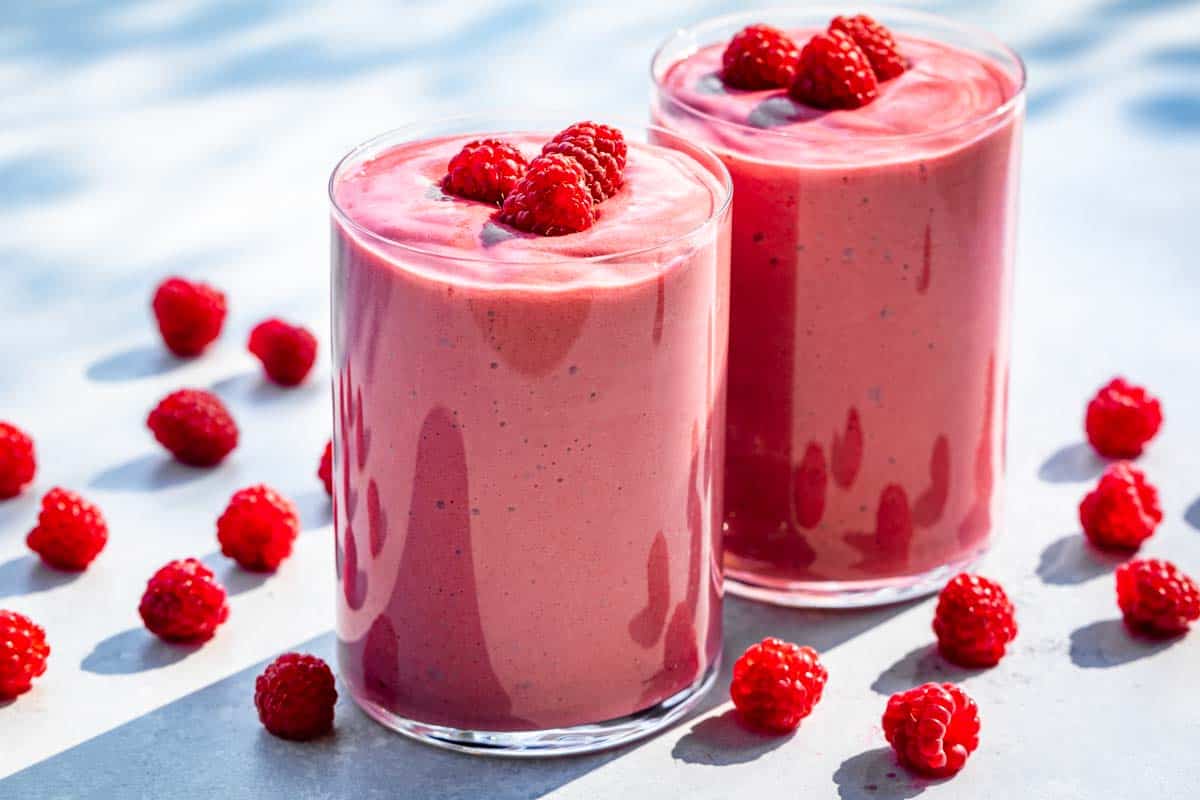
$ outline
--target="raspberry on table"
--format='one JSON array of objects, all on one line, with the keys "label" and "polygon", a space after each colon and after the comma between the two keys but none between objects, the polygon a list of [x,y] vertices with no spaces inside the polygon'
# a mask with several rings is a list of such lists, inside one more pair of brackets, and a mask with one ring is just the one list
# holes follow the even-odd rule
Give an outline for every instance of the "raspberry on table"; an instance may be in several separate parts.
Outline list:
[{"label": "raspberry on table", "polygon": [[505,199],[498,217],[499,221],[519,230],[546,236],[557,236],[585,230],[596,222],[596,212],[587,172],[576,159],[563,155],[553,153],[539,156],[532,162],[524,177]]},{"label": "raspberry on table", "polygon": [[200,282],[193,282],[177,277],[171,277],[162,282],[157,288],[153,296],[152,307],[164,342],[168,349],[177,356],[188,357],[199,355],[220,333],[227,313],[226,298],[222,292],[207,284]]},{"label": "raspberry on table", "polygon": [[332,730],[337,693],[333,673],[323,660],[315,656],[291,652],[283,654],[273,661],[256,680],[254,701],[261,722],[269,732],[281,738],[300,741],[313,739]]},{"label": "raspberry on table", "polygon": [[48,565],[59,569],[75,571],[84,570],[104,548],[108,538],[108,528],[100,509],[74,492],[56,486],[43,496],[37,525],[29,533],[26,540],[28,546]]},{"label": "raspberry on table", "polygon": [[919,773],[933,777],[948,777],[962,769],[971,753],[978,749],[980,722],[977,705],[960,687],[950,683],[937,684],[931,682],[891,696],[882,719],[885,736],[903,765]]},{"label": "raspberry on table", "polygon": [[17,496],[34,478],[36,471],[36,459],[33,439],[11,423],[0,421],[0,499],[7,499]]},{"label": "raspberry on table", "polygon": [[448,194],[489,203],[499,204],[516,185],[528,166],[527,160],[515,146],[498,139],[483,139],[470,142],[450,159],[442,185],[443,190]]},{"label": "raspberry on table", "polygon": [[1170,562],[1158,559],[1131,560],[1116,569],[1117,600],[1127,626],[1133,631],[1156,637],[1170,637],[1185,633],[1193,622],[1200,618],[1200,590],[1195,581]]},{"label": "raspberry on table", "polygon": [[270,487],[261,484],[239,490],[232,497],[226,509],[217,521],[217,533],[222,553],[238,562],[243,568],[254,571],[274,571],[291,552],[293,544],[299,532],[299,519],[294,503]]},{"label": "raspberry on table", "polygon": [[1079,505],[1079,518],[1085,534],[1093,544],[1103,549],[1134,550],[1153,534],[1163,517],[1156,488],[1146,481],[1144,473],[1127,462],[1117,462],[1106,469],[1095,489],[1087,494]]},{"label": "raspberry on table", "polygon": [[11,699],[29,691],[34,680],[45,673],[50,649],[46,641],[44,630],[27,617],[17,612],[0,609],[0,699]]},{"label": "raspberry on table", "polygon": [[257,325],[251,332],[248,343],[248,350],[260,360],[269,379],[282,386],[293,386],[301,383],[308,374],[316,360],[318,345],[316,337],[304,327],[293,325],[273,317]]},{"label": "raspberry on table", "polygon": [[627,146],[621,130],[587,120],[572,125],[557,134],[543,148],[543,154],[560,154],[575,159],[584,169],[594,202],[598,203],[612,196],[623,184],[623,172],[627,159]]},{"label": "raspberry on table", "polygon": [[854,109],[872,102],[878,95],[878,81],[866,56],[849,35],[839,30],[831,30],[813,36],[801,51],[798,73],[789,90],[790,96],[797,101],[822,109]]},{"label": "raspberry on table", "polygon": [[755,24],[746,27],[733,36],[722,55],[721,79],[729,87],[746,90],[760,90],[774,88],[788,88],[796,76],[800,55],[799,49],[793,40],[783,32],[769,25]]},{"label": "raspberry on table", "polygon": [[139,606],[139,613],[147,629],[164,640],[176,642],[201,642],[211,638],[219,625],[225,622],[229,614],[225,590],[216,580],[212,571],[194,557],[170,562],[156,572],[150,579]]},{"label": "raspberry on table", "polygon": [[1116,377],[1098,391],[1088,405],[1085,420],[1085,430],[1090,443],[1099,454],[1112,458],[1135,458],[1141,454],[1146,444],[1156,435],[1163,421],[1161,402],[1142,387],[1130,383],[1121,377]]},{"label": "raspberry on table", "polygon": [[332,473],[333,461],[332,440],[327,443],[320,460],[317,476],[322,483],[327,494],[332,496]]},{"label": "raspberry on table", "polygon": [[961,666],[974,668],[995,666],[1004,655],[1007,644],[1014,639],[1018,631],[1013,605],[1000,584],[980,576],[963,573],[950,580],[940,594],[933,623],[940,653],[948,660]]},{"label": "raspberry on table", "polygon": [[851,17],[837,16],[830,23],[829,30],[839,30],[849,35],[865,54],[878,80],[882,82],[898,76],[907,69],[905,61],[899,54],[896,43],[889,29],[882,25],[866,14],[860,14]]},{"label": "raspberry on table", "polygon": [[756,729],[779,734],[787,733],[795,729],[821,699],[828,675],[816,651],[812,647],[801,646],[769,636],[747,649],[734,665],[730,693],[732,701],[745,722]]},{"label": "raspberry on table", "polygon": [[147,424],[157,440],[182,463],[194,466],[207,467],[217,465],[237,446],[239,434],[235,421],[219,398],[210,392],[197,389],[182,389],[169,394],[149,414]]}]

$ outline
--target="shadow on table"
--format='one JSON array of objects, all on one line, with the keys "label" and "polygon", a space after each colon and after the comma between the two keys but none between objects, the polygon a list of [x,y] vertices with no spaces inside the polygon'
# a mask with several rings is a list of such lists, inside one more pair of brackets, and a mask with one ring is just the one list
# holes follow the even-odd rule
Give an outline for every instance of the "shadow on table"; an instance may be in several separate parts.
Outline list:
[{"label": "shadow on table", "polygon": [[1045,482],[1057,483],[1084,482],[1098,478],[1108,463],[1097,455],[1087,442],[1079,442],[1059,448],[1038,469],[1038,477]]},{"label": "shadow on table", "polygon": [[319,396],[327,396],[330,390],[328,379],[317,370],[298,386],[286,387],[275,384],[266,378],[260,370],[252,370],[217,380],[211,386],[211,390],[229,404],[235,406],[277,406],[282,403],[306,404]]},{"label": "shadow on table", "polygon": [[1195,529],[1200,530],[1200,496],[1187,507],[1184,513],[1184,520]]},{"label": "shadow on table", "polygon": [[199,650],[202,644],[165,643],[142,626],[122,631],[99,642],[81,662],[80,666],[83,671],[100,675],[128,675],[150,671],[175,664]]},{"label": "shadow on table", "polygon": [[929,682],[961,682],[972,676],[979,674],[984,670],[960,667],[944,659],[939,653],[935,644],[929,644],[914,649],[883,671],[871,685],[871,689],[877,693],[886,696]]},{"label": "shadow on table", "polygon": [[125,382],[165,374],[183,365],[186,361],[173,356],[160,345],[142,345],[115,353],[95,361],[86,368],[85,374],[88,379],[97,382]]},{"label": "shadow on table", "polygon": [[[722,714],[698,720],[685,735],[679,739],[672,750],[673,758],[687,763],[720,766],[749,763],[791,741],[792,735],[783,736],[763,734],[748,729],[740,723],[736,711],[731,709]],[[713,691],[722,691],[719,687]]]},{"label": "shadow on table", "polygon": [[211,474],[211,470],[183,465],[164,453],[148,453],[109,467],[96,474],[88,483],[89,488],[110,491],[151,492],[166,489],[193,482]]},{"label": "shadow on table", "polygon": [[1119,666],[1155,655],[1177,643],[1182,637],[1167,639],[1151,639],[1131,634],[1120,619],[1109,619],[1091,623],[1074,630],[1070,635],[1070,656],[1072,663],[1081,668],[1107,668]]},{"label": "shadow on table", "polygon": [[838,788],[839,800],[903,800],[918,796],[930,785],[934,785],[945,781],[919,778],[908,773],[898,764],[892,751],[888,746],[863,752],[843,762],[832,777]]},{"label": "shadow on table", "polygon": [[1078,585],[1113,572],[1116,567],[1129,557],[1120,554],[1103,552],[1089,545],[1081,532],[1063,536],[1048,545],[1041,553],[1036,573],[1043,582],[1049,585]]},{"label": "shadow on table", "polygon": [[36,555],[22,555],[0,564],[0,599],[17,596],[25,596],[47,591],[70,583],[79,578],[82,572],[61,571],[45,566]]}]

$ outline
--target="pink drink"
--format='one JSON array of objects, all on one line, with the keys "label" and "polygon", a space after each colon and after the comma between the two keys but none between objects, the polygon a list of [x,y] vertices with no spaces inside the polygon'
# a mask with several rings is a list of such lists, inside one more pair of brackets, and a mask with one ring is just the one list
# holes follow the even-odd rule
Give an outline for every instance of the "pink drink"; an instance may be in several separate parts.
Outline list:
[{"label": "pink drink", "polygon": [[[439,187],[451,155],[493,125],[474,119],[456,128],[392,133],[348,155],[331,179],[335,358],[335,509],[339,580],[337,626],[341,674],[358,703],[383,723],[437,744],[502,752],[569,752],[610,745],[646,734],[679,716],[713,673],[721,642],[720,542],[729,247],[728,177],[717,159],[662,132],[670,148],[630,141],[624,188],[599,206],[601,219],[588,231],[555,238],[520,233],[494,223],[495,206],[443,195]],[[532,158],[557,127],[544,133],[501,135]]]},{"label": "pink drink", "polygon": [[735,184],[726,478],[726,566],[734,591],[776,602],[801,605],[865,605],[929,591],[984,552],[999,512],[1009,355],[1009,322],[1023,73],[1017,57],[990,40],[926,15],[902,14],[880,20],[892,26],[910,69],[880,86],[879,99],[859,109],[825,112],[794,103],[783,90],[750,92],[725,89],[717,75],[722,51],[732,33],[755,21],[787,28],[800,46],[834,14],[808,11],[762,19],[755,15],[726,18],[682,33],[664,47],[654,65],[658,88],[653,114],[656,123],[713,148],[728,167]]}]

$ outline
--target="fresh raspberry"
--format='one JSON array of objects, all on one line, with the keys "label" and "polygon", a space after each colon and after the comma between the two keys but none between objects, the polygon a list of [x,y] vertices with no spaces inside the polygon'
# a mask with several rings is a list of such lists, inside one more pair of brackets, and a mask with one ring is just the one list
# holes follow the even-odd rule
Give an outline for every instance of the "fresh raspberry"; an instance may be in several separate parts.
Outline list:
[{"label": "fresh raspberry", "polygon": [[820,700],[827,680],[827,672],[814,649],[769,637],[747,649],[734,665],[730,694],[733,702],[744,720],[754,728],[780,734],[794,730]]},{"label": "fresh raspberry", "polygon": [[506,142],[495,139],[483,139],[467,143],[449,162],[442,186],[446,193],[470,199],[499,204],[516,185],[526,170],[528,162],[516,147]]},{"label": "fresh raspberry", "polygon": [[21,430],[12,424],[0,421],[0,499],[8,499],[16,496],[33,480],[36,470],[36,460],[33,440]]},{"label": "fresh raspberry", "polygon": [[1131,560],[1116,569],[1116,582],[1118,603],[1128,628],[1152,636],[1167,637],[1185,633],[1192,622],[1200,618],[1200,589],[1194,581],[1170,562],[1157,559]]},{"label": "fresh raspberry", "polygon": [[333,674],[326,662],[315,656],[291,652],[283,654],[273,661],[256,680],[254,701],[261,721],[268,731],[279,737],[294,740],[311,740],[332,730],[337,693]]},{"label": "fresh raspberry", "polygon": [[543,154],[561,154],[575,159],[584,169],[587,174],[588,185],[594,202],[598,203],[613,195],[623,185],[623,172],[627,159],[627,147],[623,134],[616,128],[588,121],[573,124],[559,133],[543,147]]},{"label": "fresh raspberry", "polygon": [[951,683],[940,684],[931,682],[890,696],[882,721],[885,736],[904,765],[920,773],[934,777],[947,777],[961,770],[970,754],[978,747],[980,724],[977,705],[962,689]]},{"label": "fresh raspberry", "polygon": [[329,441],[324,450],[319,465],[317,476],[322,482],[327,493],[332,497],[332,463],[333,459],[332,446],[332,441]]},{"label": "fresh raspberry", "polygon": [[587,229],[596,221],[596,213],[586,170],[576,159],[560,154],[541,155],[532,162],[524,177],[505,199],[498,220],[519,230],[547,236],[558,236]]},{"label": "fresh raspberry", "polygon": [[1087,494],[1079,506],[1079,517],[1085,533],[1090,541],[1099,548],[1136,550],[1145,539],[1150,537],[1163,517],[1156,488],[1145,480],[1145,474],[1127,462],[1118,462],[1108,467],[1094,490]]},{"label": "fresh raspberry", "polygon": [[174,277],[167,279],[158,286],[153,297],[152,306],[164,343],[176,356],[187,357],[199,355],[220,334],[227,311],[225,294],[207,284]]},{"label": "fresh raspberry", "polygon": [[314,335],[304,327],[291,325],[279,319],[272,318],[260,323],[251,332],[248,343],[248,350],[261,361],[268,377],[274,382],[283,386],[293,386],[302,382],[311,369],[316,359],[318,344]]},{"label": "fresh raspberry", "polygon": [[838,30],[848,34],[865,54],[879,82],[886,81],[903,73],[906,68],[905,60],[899,54],[896,43],[890,31],[866,14],[860,14],[852,17],[840,16],[834,18],[830,24],[830,30]]},{"label": "fresh raspberry", "polygon": [[939,652],[948,660],[963,667],[990,667],[998,663],[1005,653],[1006,645],[1015,638],[1017,631],[1013,605],[1000,585],[980,576],[963,573],[950,580],[940,594],[932,627],[938,639]]},{"label": "fresh raspberry", "polygon": [[246,569],[254,571],[274,571],[291,552],[293,543],[299,532],[299,519],[293,502],[266,485],[257,485],[236,491],[217,523],[218,540],[223,554],[232,558]]},{"label": "fresh raspberry", "polygon": [[1089,441],[1098,453],[1109,458],[1134,458],[1141,454],[1146,443],[1155,436],[1161,425],[1163,416],[1160,402],[1142,387],[1131,384],[1118,376],[1099,390],[1087,407],[1085,427]]},{"label": "fresh raspberry", "polygon": [[774,88],[787,88],[795,78],[800,56],[800,52],[794,41],[779,29],[763,24],[757,24],[746,27],[733,36],[722,55],[721,79],[729,87],[746,90],[758,90]]},{"label": "fresh raspberry", "polygon": [[195,389],[182,389],[167,395],[151,412],[146,423],[157,440],[182,463],[204,467],[217,465],[238,444],[238,427],[219,397],[207,391]]},{"label": "fresh raspberry", "polygon": [[77,571],[85,569],[104,547],[108,537],[108,528],[101,511],[76,493],[57,487],[52,489],[43,497],[37,526],[27,535],[27,544],[46,564],[59,569]]},{"label": "fresh raspberry", "polygon": [[45,673],[50,649],[46,641],[44,630],[24,615],[9,610],[0,610],[0,699],[14,698],[30,690],[33,680]]},{"label": "fresh raspberry", "polygon": [[193,642],[204,641],[212,637],[218,626],[225,622],[229,614],[225,589],[215,580],[213,572],[195,558],[171,561],[156,572],[149,581],[139,606],[139,612],[147,629],[166,641]]},{"label": "fresh raspberry", "polygon": [[867,57],[849,35],[838,29],[814,35],[801,51],[798,75],[789,90],[792,98],[812,106],[825,109],[852,109],[868,104],[877,97],[878,83]]}]

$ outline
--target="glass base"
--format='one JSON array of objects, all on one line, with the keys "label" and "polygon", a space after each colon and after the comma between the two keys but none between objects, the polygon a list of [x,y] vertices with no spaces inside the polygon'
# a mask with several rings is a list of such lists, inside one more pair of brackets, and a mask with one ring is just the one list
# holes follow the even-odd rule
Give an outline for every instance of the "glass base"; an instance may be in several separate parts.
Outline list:
[{"label": "glass base", "polygon": [[357,696],[352,697],[368,716],[390,729],[429,745],[471,754],[508,757],[542,757],[581,754],[615,747],[644,738],[673,724],[693,709],[711,687],[721,666],[719,655],[698,681],[656,705],[627,716],[593,724],[533,731],[498,732],[465,730],[419,722],[399,716],[371,701]]},{"label": "glass base", "polygon": [[849,581],[794,581],[776,580],[727,566],[725,573],[725,586],[728,591],[740,597],[782,606],[813,608],[857,608],[887,605],[939,592],[951,578],[960,572],[971,570],[987,549],[983,548],[967,557],[920,574],[871,580]]}]

